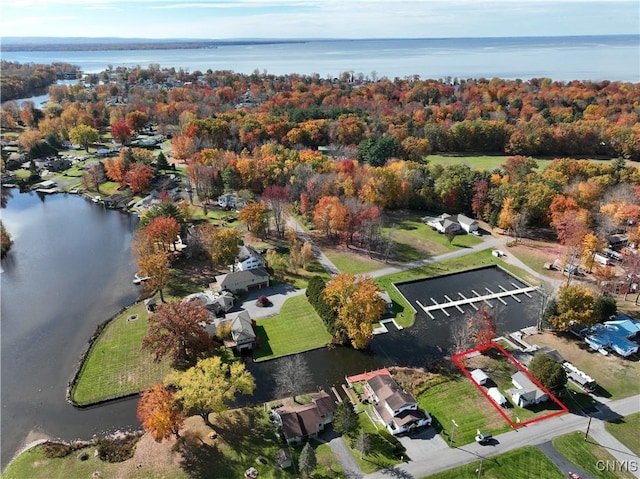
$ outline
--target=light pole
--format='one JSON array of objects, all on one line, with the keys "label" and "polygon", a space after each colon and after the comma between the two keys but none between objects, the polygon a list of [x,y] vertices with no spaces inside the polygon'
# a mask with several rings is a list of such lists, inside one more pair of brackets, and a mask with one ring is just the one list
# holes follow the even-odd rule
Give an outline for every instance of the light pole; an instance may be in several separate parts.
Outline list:
[{"label": "light pole", "polygon": [[476,472],[478,472],[478,474],[477,478],[480,479],[482,471],[483,458],[481,458],[481,461],[478,469],[476,469]]},{"label": "light pole", "polygon": [[455,429],[459,426],[458,425],[454,419],[452,419],[453,426],[449,438],[449,444],[450,448],[453,441]]}]

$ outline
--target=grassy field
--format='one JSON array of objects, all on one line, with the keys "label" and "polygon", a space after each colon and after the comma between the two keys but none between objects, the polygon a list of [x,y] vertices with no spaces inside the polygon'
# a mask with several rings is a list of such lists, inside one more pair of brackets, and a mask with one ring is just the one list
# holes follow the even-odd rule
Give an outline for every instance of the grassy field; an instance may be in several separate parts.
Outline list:
[{"label": "grassy field", "polygon": [[[510,426],[498,412],[489,404],[487,400],[466,377],[462,376],[429,388],[418,395],[419,406],[431,414],[436,431],[452,446],[459,446],[473,442],[478,429],[489,432],[495,435],[510,430]],[[458,424],[456,428],[453,421]]]},{"label": "grassy field", "polygon": [[348,251],[343,251],[335,249],[326,249],[322,250],[325,254],[341,272],[357,274],[367,273],[384,268],[386,264]]},{"label": "grassy field", "polygon": [[[434,164],[451,165],[464,164],[475,170],[482,170],[491,171],[502,166],[511,155],[483,155],[467,153],[451,153],[447,154],[431,154],[426,157],[427,161]],[[538,166],[538,170],[542,171],[551,163],[552,159],[534,158]],[[610,160],[597,160],[593,159],[588,161],[601,162],[610,162]]]},{"label": "grassy field", "polygon": [[[221,416],[216,416],[214,422],[217,438],[211,439],[208,435],[211,431],[198,416],[189,418],[181,432],[181,439],[170,439],[157,444],[149,435],[143,436],[137,445],[133,458],[120,463],[107,463],[93,456],[94,446],[79,450],[63,458],[50,459],[44,456],[42,448],[38,446],[19,456],[6,470],[2,477],[6,479],[21,479],[112,478],[143,479],[181,479],[214,477],[222,479],[240,479],[248,467],[256,467],[260,478],[275,479],[293,478],[298,477],[293,468],[280,469],[275,461],[277,450],[283,446],[275,436],[273,427],[267,415],[262,408],[248,408],[228,412]],[[318,465],[314,472],[316,478],[344,478],[342,470],[328,445],[312,442],[316,455]],[[289,448],[293,458],[297,464],[301,447]],[[84,462],[77,458],[82,451],[86,451],[89,457]]]},{"label": "grassy field", "polygon": [[478,477],[494,479],[512,479],[516,478],[527,479],[561,479],[566,477],[542,451],[534,447],[525,447],[496,456],[482,461],[478,461],[430,476],[422,479],[477,479]]},{"label": "grassy field", "polygon": [[300,295],[287,299],[278,315],[269,318],[257,320],[256,332],[259,337],[261,344],[254,354],[256,362],[315,349],[326,345],[330,342],[331,337],[322,321],[304,295]]},{"label": "grassy field", "polygon": [[[84,363],[75,387],[71,392],[72,399],[81,405],[89,405],[97,402],[120,397],[136,393],[148,386],[161,381],[170,369],[168,360],[156,363],[149,352],[141,350],[141,343],[148,329],[147,315],[143,303],[138,303],[121,314],[108,324],[94,345]],[[135,316],[136,320],[129,320]]]},{"label": "grassy field", "polygon": [[586,347],[584,342],[577,338],[570,335],[557,335],[547,332],[525,337],[527,342],[556,349],[565,359],[595,379],[598,385],[598,394],[613,399],[619,399],[640,394],[640,363],[621,358],[615,355],[604,356]]},{"label": "grassy field", "polygon": [[620,470],[615,472],[604,470],[599,470],[604,468],[598,466],[598,461],[607,461],[614,462],[614,457],[603,447],[590,438],[585,442],[583,432],[575,432],[554,438],[552,442],[555,449],[559,452],[571,462],[581,467],[595,478],[600,479],[631,479],[636,476],[627,471]]},{"label": "grassy field", "polygon": [[637,455],[640,456],[640,437],[637,432],[640,431],[640,413],[635,413],[613,422],[604,423],[606,430]]}]

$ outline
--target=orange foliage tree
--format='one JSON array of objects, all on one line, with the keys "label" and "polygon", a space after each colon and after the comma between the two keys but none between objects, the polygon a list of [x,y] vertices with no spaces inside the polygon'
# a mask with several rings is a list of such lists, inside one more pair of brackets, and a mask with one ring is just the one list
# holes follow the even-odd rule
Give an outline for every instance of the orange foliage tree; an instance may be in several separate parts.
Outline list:
[{"label": "orange foliage tree", "polygon": [[141,422],[144,429],[149,432],[156,442],[160,442],[165,439],[168,439],[172,434],[179,438],[179,431],[184,423],[185,417],[184,413],[179,408],[173,393],[168,390],[163,384],[156,384],[151,386],[142,392],[137,408],[137,417]]}]

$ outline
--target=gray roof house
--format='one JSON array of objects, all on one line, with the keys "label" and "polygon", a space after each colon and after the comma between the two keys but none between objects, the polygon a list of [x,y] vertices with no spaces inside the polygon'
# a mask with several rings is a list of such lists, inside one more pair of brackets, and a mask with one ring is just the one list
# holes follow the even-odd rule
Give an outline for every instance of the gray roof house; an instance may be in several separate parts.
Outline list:
[{"label": "gray roof house", "polygon": [[230,326],[230,336],[222,340],[224,345],[239,352],[252,350],[256,345],[256,334],[253,328],[253,322],[249,314],[245,309],[241,311],[227,314],[224,318],[214,318],[212,324],[205,326],[205,328],[210,334],[215,335],[218,328]]},{"label": "gray roof house", "polygon": [[229,268],[235,271],[245,271],[247,270],[266,267],[266,262],[262,255],[257,250],[251,246],[243,245],[240,249],[234,265]]},{"label": "gray roof house", "polygon": [[541,403],[549,400],[549,396],[540,388],[522,371],[519,371],[512,376],[512,382],[515,387],[505,391],[511,395],[513,402],[521,407],[525,407]]},{"label": "gray roof house", "polygon": [[412,430],[417,427],[426,426],[431,426],[431,418],[429,414],[419,408],[417,401],[413,396],[399,387],[392,377],[387,374],[379,374],[370,378],[364,383],[366,392],[375,404],[376,419],[382,423],[392,435],[396,435]]}]

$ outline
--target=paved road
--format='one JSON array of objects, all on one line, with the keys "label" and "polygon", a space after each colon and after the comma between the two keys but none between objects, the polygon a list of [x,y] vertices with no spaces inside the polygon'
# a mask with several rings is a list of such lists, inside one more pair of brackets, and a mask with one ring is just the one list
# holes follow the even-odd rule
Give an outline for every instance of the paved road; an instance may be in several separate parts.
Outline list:
[{"label": "paved road", "polygon": [[332,276],[339,274],[340,271],[331,261],[313,242],[309,237],[302,226],[293,216],[289,215],[287,218],[287,226],[294,230],[299,238],[304,242],[309,242],[312,246],[313,251],[315,256],[324,269]]},{"label": "paved road", "polygon": [[[526,446],[544,444],[552,438],[575,431],[587,431],[588,417],[568,413],[560,416],[536,423],[496,436],[497,444],[489,446],[482,446],[474,443],[456,448],[443,447],[433,452],[430,458],[421,459],[366,475],[364,479],[385,479],[389,477],[416,478],[422,478],[435,473],[482,459],[489,460],[496,455]],[[600,405],[593,419],[590,432],[601,425],[603,420],[610,420],[640,411],[640,395]],[[620,443],[611,443],[609,439],[604,446],[612,449],[620,449]],[[626,457],[627,461],[633,457]]]},{"label": "paved road", "polygon": [[582,468],[578,467],[569,461],[553,447],[551,440],[537,446],[566,476],[570,472],[578,474],[583,479],[594,479],[591,475],[585,472]]},{"label": "paved road", "polygon": [[318,439],[320,441],[328,444],[337,460],[339,461],[342,467],[344,474],[347,479],[362,479],[364,475],[343,438],[330,428],[322,434]]}]

